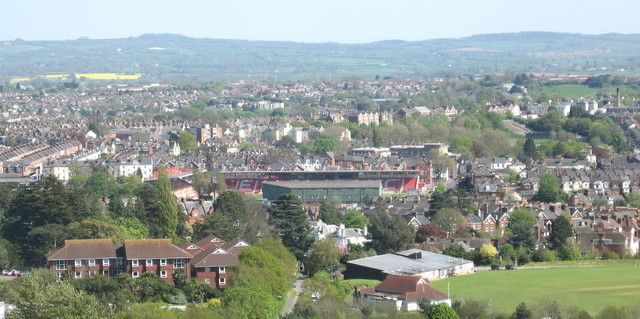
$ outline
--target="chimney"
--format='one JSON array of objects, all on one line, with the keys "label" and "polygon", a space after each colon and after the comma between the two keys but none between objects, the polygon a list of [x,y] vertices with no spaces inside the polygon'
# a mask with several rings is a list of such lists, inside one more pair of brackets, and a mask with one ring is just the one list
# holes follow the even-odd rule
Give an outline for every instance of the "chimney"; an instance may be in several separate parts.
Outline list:
[{"label": "chimney", "polygon": [[617,107],[620,107],[621,105],[621,98],[620,89],[618,88],[616,88],[617,102]]},{"label": "chimney", "polygon": [[365,225],[363,229],[363,235],[366,236],[368,235],[368,227]]}]

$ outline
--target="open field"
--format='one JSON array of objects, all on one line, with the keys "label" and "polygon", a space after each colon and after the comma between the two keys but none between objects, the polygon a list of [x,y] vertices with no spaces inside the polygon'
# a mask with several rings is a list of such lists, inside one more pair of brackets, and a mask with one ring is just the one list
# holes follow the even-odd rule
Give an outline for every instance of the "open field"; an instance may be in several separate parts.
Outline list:
[{"label": "open field", "polygon": [[447,292],[447,284],[450,284],[451,294],[454,298],[462,299],[469,298],[490,302],[493,308],[505,312],[512,312],[520,302],[524,301],[530,306],[542,301],[556,301],[561,305],[573,305],[588,311],[592,314],[597,313],[607,306],[616,306],[629,305],[637,302],[640,297],[640,263],[631,263],[611,264],[604,266],[573,266],[536,269],[521,269],[514,271],[489,271],[433,282],[432,285],[443,292]]},{"label": "open field", "polygon": [[595,98],[598,93],[612,96],[616,94],[616,88],[620,88],[623,96],[630,94],[636,94],[638,90],[626,85],[616,86],[610,86],[603,88],[591,88],[586,85],[578,84],[561,84],[557,85],[542,85],[538,90],[533,90],[529,93],[536,96],[544,95],[551,99],[563,98],[564,99],[570,99],[578,97],[591,98]]}]

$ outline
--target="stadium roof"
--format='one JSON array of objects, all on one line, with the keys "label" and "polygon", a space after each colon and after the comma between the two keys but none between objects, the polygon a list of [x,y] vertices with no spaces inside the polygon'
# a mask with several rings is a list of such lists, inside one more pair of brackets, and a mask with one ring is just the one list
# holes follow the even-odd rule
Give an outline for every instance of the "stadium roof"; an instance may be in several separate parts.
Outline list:
[{"label": "stadium roof", "polygon": [[321,181],[275,181],[263,182],[263,185],[269,185],[289,188],[302,189],[334,188],[381,188],[381,181],[377,180],[364,180],[360,181],[356,180],[323,180]]}]

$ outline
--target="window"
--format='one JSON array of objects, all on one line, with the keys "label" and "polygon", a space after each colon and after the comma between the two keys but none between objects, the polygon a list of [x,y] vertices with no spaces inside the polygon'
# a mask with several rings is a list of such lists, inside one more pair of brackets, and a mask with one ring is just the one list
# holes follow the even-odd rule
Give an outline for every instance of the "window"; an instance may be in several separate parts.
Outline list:
[{"label": "window", "polygon": [[80,259],[75,259],[75,264],[74,262],[75,267],[79,267],[82,266],[82,260]]},{"label": "window", "polygon": [[103,270],[102,273],[102,275],[107,276],[109,275],[109,271],[107,270]]},{"label": "window", "polygon": [[167,272],[166,270],[162,270],[161,272],[160,270],[160,278],[167,278]]},{"label": "window", "polygon": [[211,272],[211,267],[205,267],[204,270],[206,272]]},{"label": "window", "polygon": [[102,265],[105,266],[109,266],[110,264],[110,260],[108,259],[103,259],[102,261]]},{"label": "window", "polygon": [[175,259],[174,264],[174,268],[184,268],[184,259]]},{"label": "window", "polygon": [[210,284],[211,282],[211,278],[205,278],[204,281],[205,283]]},{"label": "window", "polygon": [[96,260],[94,259],[89,259],[88,264],[90,266],[95,266],[96,262]]},{"label": "window", "polygon": [[132,261],[131,259],[132,267],[138,267],[139,265],[139,260],[135,259],[133,259]]},{"label": "window", "polygon": [[74,278],[79,279],[77,278],[82,278],[81,272],[80,271],[76,271],[74,275]]},{"label": "window", "polygon": [[219,285],[225,285],[226,283],[226,278],[219,278]]},{"label": "window", "polygon": [[153,266],[153,260],[151,259],[146,259],[146,266]]},{"label": "window", "polygon": [[132,277],[134,278],[138,278],[139,276],[139,272],[135,271],[133,272],[132,273]]},{"label": "window", "polygon": [[65,274],[64,272],[58,272],[57,275],[58,279],[60,280],[64,278]]},{"label": "window", "polygon": [[56,263],[56,270],[66,270],[67,268],[67,264],[65,260],[57,260]]},{"label": "window", "polygon": [[90,271],[92,270],[88,271],[89,278],[90,277],[95,277],[96,273],[95,271]]},{"label": "window", "polygon": [[160,266],[166,266],[167,264],[167,259],[160,259]]},{"label": "window", "polygon": [[115,262],[116,269],[117,268],[124,268],[124,258],[117,258]]},{"label": "window", "polygon": [[219,267],[219,273],[225,273],[226,271],[226,267]]}]

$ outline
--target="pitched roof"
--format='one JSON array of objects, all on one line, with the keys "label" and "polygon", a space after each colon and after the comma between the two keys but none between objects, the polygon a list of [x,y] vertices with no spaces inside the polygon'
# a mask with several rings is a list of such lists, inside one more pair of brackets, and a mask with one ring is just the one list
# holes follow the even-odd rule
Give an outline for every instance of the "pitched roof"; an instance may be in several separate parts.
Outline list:
[{"label": "pitched roof", "polygon": [[64,246],[46,254],[45,257],[49,260],[87,259],[91,258],[96,259],[116,258],[116,250],[118,246],[113,243],[111,239],[80,239],[78,240],[65,240],[65,244]]},{"label": "pitched roof", "polygon": [[223,240],[219,238],[214,235],[209,235],[196,242],[195,245],[202,248],[203,249],[208,249],[212,247],[218,247],[225,244]]},{"label": "pitched roof", "polygon": [[230,253],[234,255],[238,256],[242,249],[251,246],[246,243],[240,239],[235,239],[231,241],[226,243],[219,247]]},{"label": "pitched roof", "polygon": [[229,266],[233,265],[237,262],[238,258],[237,256],[228,252],[221,248],[217,247],[212,247],[211,249],[198,253],[193,260],[193,266],[198,268],[207,267],[214,267]]},{"label": "pitched roof", "polygon": [[193,256],[186,251],[172,244],[170,239],[143,239],[141,240],[125,240],[124,246],[125,254],[128,259],[135,258],[190,258]]},{"label": "pitched roof", "polygon": [[415,301],[421,299],[439,300],[448,299],[448,296],[444,293],[430,286],[425,279],[419,276],[407,276],[393,275],[389,274],[376,288],[359,288],[360,292],[370,295],[377,295],[383,297],[393,297],[408,301]]},{"label": "pitched roof", "polygon": [[390,274],[376,287],[376,291],[394,293],[398,293],[415,292],[418,284],[422,282],[426,284],[426,280],[419,276],[408,276],[392,275]]}]

